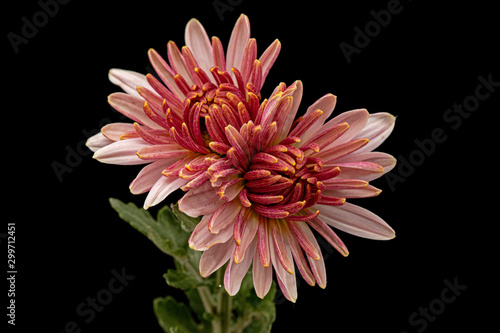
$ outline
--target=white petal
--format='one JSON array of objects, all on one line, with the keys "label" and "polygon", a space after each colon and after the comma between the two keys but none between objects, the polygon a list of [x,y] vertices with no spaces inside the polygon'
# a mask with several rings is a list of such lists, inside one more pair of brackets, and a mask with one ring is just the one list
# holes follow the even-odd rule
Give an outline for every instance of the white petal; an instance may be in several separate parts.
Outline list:
[{"label": "white petal", "polygon": [[86,142],[86,146],[93,152],[95,152],[100,149],[114,142],[114,141],[107,138],[100,132],[90,137]]},{"label": "white petal", "polygon": [[213,67],[213,60],[212,47],[208,36],[204,28],[199,21],[193,18],[188,23],[186,27],[185,33],[185,37],[186,45],[191,51],[196,61],[200,67],[206,74],[210,74],[210,68]]},{"label": "white petal", "polygon": [[210,248],[203,253],[200,260],[200,266],[199,264],[200,273],[203,277],[207,277],[227,262],[231,256],[234,250],[235,245],[234,241],[231,239],[225,243],[216,245]]},{"label": "white petal", "polygon": [[226,69],[232,76],[233,74],[230,68],[235,67],[241,70],[241,66],[244,52],[248,41],[250,37],[250,25],[249,20],[247,16],[242,14],[237,21],[231,35],[227,51],[226,60]]},{"label": "white petal", "polygon": [[140,97],[135,87],[141,86],[153,90],[147,80],[145,75],[132,71],[120,69],[111,69],[108,74],[108,78],[113,84],[117,85],[121,88],[127,93],[136,97]]},{"label": "white petal", "polygon": [[162,176],[153,186],[149,192],[144,204],[144,209],[148,209],[148,208],[157,204],[164,200],[167,196],[187,183],[189,181],[181,178],[179,178]]},{"label": "white petal", "polygon": [[388,224],[375,214],[363,208],[346,202],[343,206],[333,206],[317,205],[312,209],[316,209],[320,210],[319,218],[326,223],[333,227],[343,231],[360,237],[379,240],[387,240],[395,237],[395,232]]},{"label": "white petal", "polygon": [[151,160],[142,160],[136,155],[137,151],[143,148],[151,146],[151,144],[145,141],[140,138],[133,138],[135,139],[130,139],[114,142],[100,149],[94,153],[93,157],[103,163],[111,164],[126,165],[133,165],[151,163]]},{"label": "white petal", "polygon": [[216,192],[217,189],[213,187],[210,182],[206,182],[206,183],[196,188],[189,190],[179,202],[179,210],[184,213],[192,217],[197,217],[201,215],[211,215],[218,209],[227,201],[223,200],[220,200]]}]

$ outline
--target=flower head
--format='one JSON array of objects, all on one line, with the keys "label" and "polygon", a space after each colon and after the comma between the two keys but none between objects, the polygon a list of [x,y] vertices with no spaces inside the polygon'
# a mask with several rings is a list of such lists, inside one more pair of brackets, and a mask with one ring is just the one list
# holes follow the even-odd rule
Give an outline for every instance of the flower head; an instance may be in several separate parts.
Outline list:
[{"label": "flower head", "polygon": [[348,256],[347,248],[330,226],[357,236],[374,239],[392,239],[395,232],[380,218],[367,210],[347,202],[346,199],[376,196],[382,191],[367,183],[393,169],[396,160],[388,154],[372,151],[383,142],[392,131],[395,118],[387,113],[369,114],[364,108],[343,113],[324,123],[332,114],[337,98],[329,93],[310,106],[302,117],[294,121],[302,96],[302,83],[298,81],[288,87],[280,83],[269,99],[262,102],[255,117],[238,128],[230,124],[219,125],[228,141],[222,141],[213,136],[210,145],[220,156],[207,170],[210,181],[188,191],[179,202],[180,210],[191,216],[204,216],[189,238],[190,247],[203,253],[200,263],[200,274],[208,276],[228,262],[225,274],[225,288],[233,296],[239,289],[242,279],[252,264],[254,285],[258,297],[265,297],[272,283],[273,268],[282,291],[289,300],[295,301],[297,294],[294,262],[305,281],[312,285],[326,286],[326,276],[324,263],[320,248],[311,229],[315,230],[343,255]]},{"label": "flower head", "polygon": [[[281,47],[278,40],[271,44],[258,60],[256,39],[250,38],[250,25],[247,16],[241,15],[234,28],[226,52],[217,36],[210,39],[199,21],[192,19],[187,25],[185,35],[186,45],[180,50],[172,40],[167,45],[168,63],[152,48],[148,53],[149,59],[159,78],[119,69],[112,69],[109,74],[110,81],[122,88],[126,93],[112,93],[108,99],[110,105],[135,123],[112,123],[102,128],[101,132],[89,139],[87,144],[95,153],[93,157],[104,163],[127,165],[147,164],[130,185],[131,193],[138,194],[149,192],[144,204],[145,208],[159,203],[172,192],[181,187],[185,189],[198,186],[206,180],[205,171],[216,160],[221,157],[216,152],[229,143],[222,126],[230,125],[238,128],[254,117],[258,110],[260,101],[260,91],[269,72],[279,53]],[[216,138],[220,145],[210,146],[211,138]]]}]

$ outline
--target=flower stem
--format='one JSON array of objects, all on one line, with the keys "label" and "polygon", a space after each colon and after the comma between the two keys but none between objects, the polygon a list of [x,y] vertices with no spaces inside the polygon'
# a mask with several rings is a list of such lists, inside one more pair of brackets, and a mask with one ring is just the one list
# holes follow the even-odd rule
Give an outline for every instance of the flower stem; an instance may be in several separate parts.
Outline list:
[{"label": "flower stem", "polygon": [[225,269],[218,269],[216,277],[217,285],[219,289],[217,297],[217,314],[220,319],[221,327],[221,333],[230,333],[232,330],[231,320],[232,310],[232,298],[223,287],[224,281],[223,282],[224,277],[224,273]]}]

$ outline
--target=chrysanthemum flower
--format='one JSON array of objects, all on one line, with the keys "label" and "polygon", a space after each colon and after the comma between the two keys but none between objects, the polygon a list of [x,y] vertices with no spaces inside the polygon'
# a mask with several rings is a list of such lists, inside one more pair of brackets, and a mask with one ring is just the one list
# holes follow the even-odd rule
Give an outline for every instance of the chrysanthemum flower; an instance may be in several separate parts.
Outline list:
[{"label": "chrysanthemum flower", "polygon": [[346,199],[377,196],[381,191],[368,183],[392,169],[397,161],[391,156],[381,152],[372,152],[390,135],[396,118],[387,113],[370,114],[364,109],[345,112],[324,123],[334,109],[337,98],[329,93],[309,107],[303,116],[294,121],[302,96],[302,83],[298,81],[288,87],[284,83],[278,86],[269,100],[263,101],[256,115],[241,127],[219,122],[220,138],[210,135],[212,142],[208,145],[221,156],[207,170],[210,181],[188,191],[179,202],[180,210],[193,217],[203,216],[189,239],[190,248],[203,252],[200,263],[200,275],[208,276],[228,262],[225,274],[225,288],[231,296],[238,292],[242,280],[252,264],[254,286],[258,297],[264,297],[270,289],[274,269],[279,286],[288,300],[296,301],[297,293],[294,261],[305,282],[326,288],[326,275],[322,253],[313,233],[312,228],[343,255],[348,256],[347,248],[331,227],[365,238],[384,240],[395,237],[394,230],[378,216],[363,208],[346,202]]},{"label": "chrysanthemum flower", "polygon": [[220,156],[209,145],[212,138],[224,146],[230,144],[223,129],[229,124],[238,129],[256,115],[260,102],[260,92],[267,75],[278,55],[281,47],[278,40],[271,44],[257,60],[257,40],[250,38],[250,20],[242,14],[234,26],[226,52],[217,36],[210,40],[199,21],[192,19],[187,25],[185,32],[186,45],[180,50],[172,40],[167,44],[168,63],[152,48],[148,53],[149,59],[160,79],[150,74],[144,75],[126,70],[112,69],[109,74],[110,81],[122,88],[126,93],[112,93],[107,100],[111,106],[136,123],[112,123],[102,128],[101,132],[89,139],[86,145],[95,152],[94,156],[99,162],[123,165],[148,164],[139,173],[130,185],[131,193],[138,194],[149,192],[144,204],[145,208],[158,204],[169,194],[181,187],[185,190],[199,185],[206,180],[205,171]]}]

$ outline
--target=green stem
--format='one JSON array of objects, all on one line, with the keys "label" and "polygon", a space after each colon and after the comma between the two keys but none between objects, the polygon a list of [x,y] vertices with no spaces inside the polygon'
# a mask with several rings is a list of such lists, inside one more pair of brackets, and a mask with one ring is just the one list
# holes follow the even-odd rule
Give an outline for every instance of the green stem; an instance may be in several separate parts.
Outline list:
[{"label": "green stem", "polygon": [[232,327],[231,322],[232,318],[232,298],[223,287],[224,281],[223,282],[225,269],[220,268],[217,272],[216,279],[216,285],[219,289],[217,297],[217,313],[220,319],[222,331],[222,333],[228,333],[232,332]]}]

